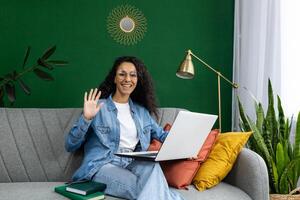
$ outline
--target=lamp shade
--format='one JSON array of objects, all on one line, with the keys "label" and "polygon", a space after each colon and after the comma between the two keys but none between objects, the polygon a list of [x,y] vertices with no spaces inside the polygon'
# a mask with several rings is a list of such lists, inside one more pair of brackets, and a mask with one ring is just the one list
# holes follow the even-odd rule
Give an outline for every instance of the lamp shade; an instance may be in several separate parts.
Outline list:
[{"label": "lamp shade", "polygon": [[176,76],[180,77],[178,78],[188,79],[192,79],[194,76],[194,67],[192,61],[191,55],[188,51],[188,53],[185,58],[180,65],[176,73]]}]

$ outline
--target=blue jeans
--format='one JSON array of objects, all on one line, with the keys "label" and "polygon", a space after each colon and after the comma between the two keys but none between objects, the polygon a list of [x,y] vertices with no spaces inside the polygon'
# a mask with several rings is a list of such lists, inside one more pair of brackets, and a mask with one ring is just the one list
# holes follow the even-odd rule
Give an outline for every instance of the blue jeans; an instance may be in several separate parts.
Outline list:
[{"label": "blue jeans", "polygon": [[140,161],[134,160],[127,158],[121,158],[116,156],[113,162],[109,163],[105,165],[94,175],[93,180],[105,183],[107,186],[105,193],[110,195],[119,197],[127,199],[148,200],[183,200],[179,193],[178,193],[173,189],[169,188],[163,173],[160,166],[158,162]]}]

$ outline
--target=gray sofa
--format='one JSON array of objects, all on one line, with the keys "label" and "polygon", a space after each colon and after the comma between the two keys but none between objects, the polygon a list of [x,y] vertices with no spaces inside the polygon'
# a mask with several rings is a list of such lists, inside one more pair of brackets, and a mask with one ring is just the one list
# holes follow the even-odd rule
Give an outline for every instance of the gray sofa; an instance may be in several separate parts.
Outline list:
[{"label": "gray sofa", "polygon": [[[82,151],[71,153],[66,152],[64,148],[64,135],[67,134],[73,124],[80,114],[82,109],[40,109],[0,108],[0,200],[30,199],[31,200],[60,200],[67,199],[53,192],[54,187],[68,181],[73,173],[79,166],[83,155]],[[256,200],[267,200],[269,192],[267,170],[264,162],[259,155],[247,149],[243,149],[239,155],[234,167],[224,181],[211,189],[201,192],[197,191],[193,186],[189,186],[189,190],[177,190],[188,200],[247,200],[251,199]],[[173,108],[161,108],[160,113],[159,122],[162,126],[166,123],[172,123],[177,114],[179,109]],[[106,196],[107,200],[117,199],[117,198]]]}]

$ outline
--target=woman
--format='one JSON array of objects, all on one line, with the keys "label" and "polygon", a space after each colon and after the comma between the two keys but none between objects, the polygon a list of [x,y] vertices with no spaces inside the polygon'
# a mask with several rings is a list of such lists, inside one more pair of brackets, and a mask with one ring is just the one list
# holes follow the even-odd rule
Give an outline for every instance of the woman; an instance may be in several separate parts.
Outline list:
[{"label": "woman", "polygon": [[75,124],[66,138],[66,147],[67,151],[74,151],[84,145],[84,158],[80,168],[73,174],[73,180],[93,180],[107,184],[106,194],[128,199],[136,199],[143,200],[150,199],[173,200],[182,199],[178,193],[172,189],[169,189],[162,171],[158,163],[143,161],[138,161],[127,158],[123,158],[113,155],[117,152],[145,151],[149,147],[150,141],[154,138],[164,142],[167,134],[152,118],[150,114],[157,115],[157,110],[151,78],[143,62],[134,57],[120,57],[115,62],[111,70],[102,84],[96,89],[91,89],[89,93],[85,92],[83,113]]}]

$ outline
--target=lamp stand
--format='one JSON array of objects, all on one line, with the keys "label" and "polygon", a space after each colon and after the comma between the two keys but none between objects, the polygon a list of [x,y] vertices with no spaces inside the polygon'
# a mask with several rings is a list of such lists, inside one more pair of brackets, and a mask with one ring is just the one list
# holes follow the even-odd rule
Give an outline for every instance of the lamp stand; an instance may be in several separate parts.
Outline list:
[{"label": "lamp stand", "polygon": [[217,78],[218,76],[218,105],[219,109],[217,110],[219,110],[219,114],[218,114],[219,116],[219,120],[218,118],[219,122],[219,132],[221,133],[222,128],[221,127],[221,119],[222,121],[221,114],[221,95],[220,80],[220,74],[219,72]]},{"label": "lamp stand", "polygon": [[228,82],[233,88],[238,88],[238,86],[236,83],[232,82],[224,76],[218,71],[216,70],[201,59],[195,55],[193,54],[191,50],[188,50],[185,58],[180,65],[180,66],[177,71],[176,74],[179,78],[188,79],[190,79],[194,77],[194,67],[192,61],[192,56],[196,58],[199,61],[205,66],[215,73],[217,75],[218,83],[218,110],[219,112],[218,114],[219,128],[220,133],[222,128],[221,121],[222,123],[221,108],[221,82],[221,78]]},{"label": "lamp stand", "polygon": [[199,61],[205,66],[207,67],[215,73],[217,74],[218,82],[218,105],[219,115],[218,113],[219,121],[219,129],[220,133],[222,129],[221,121],[222,123],[221,106],[221,94],[220,79],[222,78],[230,84],[234,88],[238,88],[238,86],[237,84],[232,82],[224,76],[218,71],[216,70],[201,59],[195,55],[193,54],[191,50],[188,50],[188,54],[189,54],[194,57]]}]

